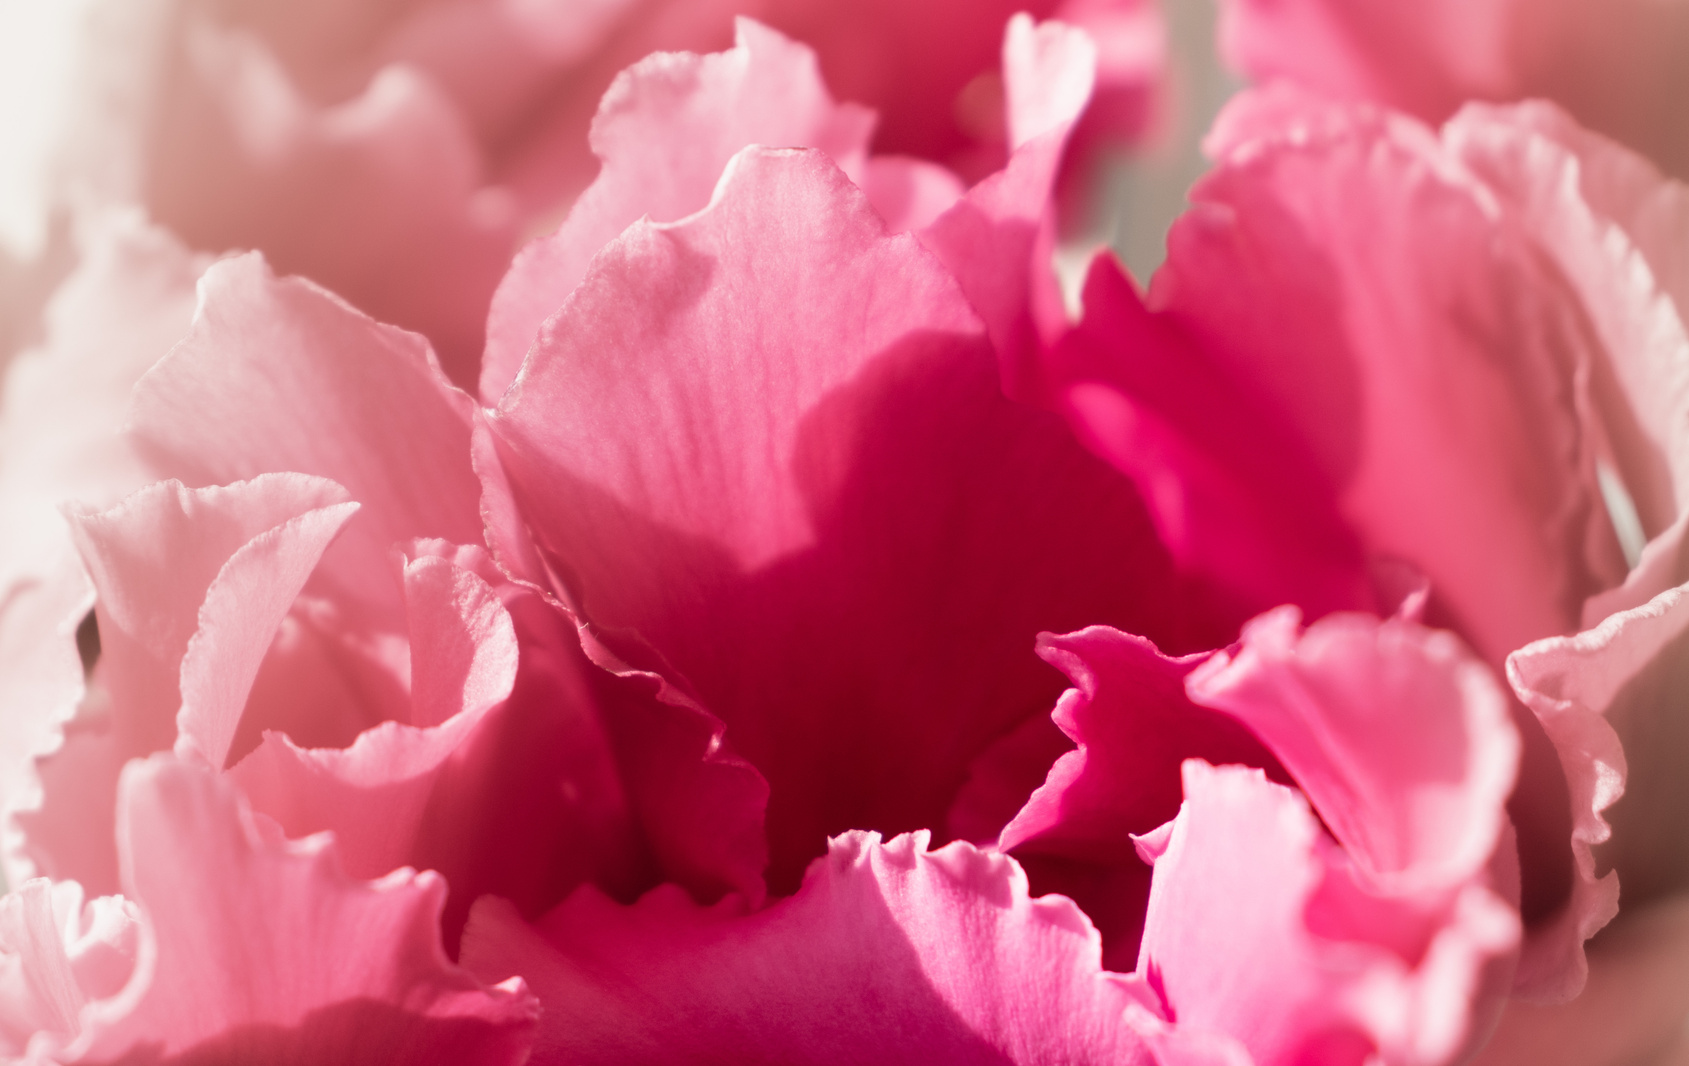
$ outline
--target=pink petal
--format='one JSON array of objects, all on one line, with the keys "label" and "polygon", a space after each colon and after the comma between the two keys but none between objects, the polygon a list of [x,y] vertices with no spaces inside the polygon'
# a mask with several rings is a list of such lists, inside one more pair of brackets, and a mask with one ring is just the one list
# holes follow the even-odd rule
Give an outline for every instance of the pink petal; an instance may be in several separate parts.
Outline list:
[{"label": "pink petal", "polygon": [[[136,493],[108,512],[69,512],[73,532],[100,599],[96,608],[101,640],[100,680],[115,706],[115,727],[126,756],[169,748],[177,739],[177,713],[187,694],[207,702],[186,712],[184,720],[198,730],[239,711],[252,671],[286,609],[326,543],[355,508],[338,484],[298,474],[273,474],[221,488],[190,490],[175,482],[162,482]],[[275,578],[283,587],[264,591],[277,599],[251,632],[239,598]],[[208,622],[239,630],[205,635],[192,661],[186,661],[210,595],[215,597]],[[279,551],[293,566],[293,574],[269,575],[263,568]],[[232,654],[250,662],[228,663],[236,677],[218,678],[219,656]],[[207,755],[214,755],[219,744],[207,738]],[[215,728],[232,731],[232,721]]]},{"label": "pink petal", "polygon": [[586,889],[531,927],[507,906],[491,899],[478,905],[465,940],[464,963],[485,978],[521,972],[546,1004],[533,1062],[809,1061],[1078,1063],[1151,1061],[1122,1016],[1129,997],[1098,965],[1098,938],[1077,908],[1060,897],[1029,899],[1024,876],[1011,860],[956,843],[930,853],[925,832],[880,843],[876,834],[852,833],[832,841],[828,856],[813,863],[797,896],[750,915],[736,899],[703,909],[669,887],[656,890],[632,907],[621,907]]},{"label": "pink petal", "polygon": [[1185,684],[1193,701],[1234,715],[1280,759],[1354,863],[1375,885],[1393,892],[1437,893],[1481,876],[1502,840],[1508,821],[1503,807],[1515,783],[1520,750],[1506,695],[1490,671],[1452,635],[1400,620],[1380,621],[1356,614],[1334,614],[1303,630],[1298,610],[1287,606],[1246,624],[1237,650],[1219,653],[1192,673]]},{"label": "pink petal", "polygon": [[1185,679],[1207,656],[1176,659],[1161,655],[1149,641],[1100,626],[1072,634],[1040,637],[1040,655],[1066,673],[1075,686],[1064,693],[1052,716],[1078,747],[1051,765],[1047,778],[1003,830],[997,843],[1026,865],[1037,890],[1059,890],[1077,900],[1102,931],[1109,969],[1131,970],[1149,887],[1149,870],[1129,844],[1130,839],[1173,820],[1183,796],[1179,768],[1187,757],[1266,768],[1277,781],[1290,780],[1277,760],[1246,728],[1227,715],[1192,704],[1185,694]]},{"label": "pink petal", "polygon": [[57,290],[46,312],[42,346],[16,355],[7,368],[0,428],[0,554],[4,572],[51,565],[64,546],[66,527],[58,508],[68,498],[105,508],[152,480],[121,433],[134,384],[188,331],[195,302],[195,282],[209,260],[189,254],[168,232],[145,225],[137,216],[122,214],[91,224],[82,242],[80,263]]},{"label": "pink petal", "polygon": [[1464,885],[1445,910],[1426,912],[1424,900],[1370,894],[1352,875],[1345,856],[1327,840],[1298,793],[1267,781],[1259,770],[1214,768],[1194,759],[1184,765],[1185,804],[1169,832],[1157,835],[1154,875],[1138,972],[1180,1030],[1221,1034],[1243,1043],[1258,1066],[1309,1062],[1361,1064],[1375,1054],[1387,1061],[1451,1062],[1485,1031],[1488,1012],[1499,1008],[1519,933],[1517,914],[1481,884]]},{"label": "pink petal", "polygon": [[[1425,573],[1433,589],[1433,616],[1453,623],[1492,664],[1531,639],[1575,629],[1582,598],[1621,577],[1623,567],[1593,483],[1591,443],[1582,435],[1569,379],[1589,351],[1585,330],[1566,310],[1568,293],[1517,230],[1495,220],[1488,188],[1448,157],[1429,131],[1405,118],[1258,91],[1237,98],[1231,112],[1272,111],[1273,120],[1255,120],[1252,136],[1224,144],[1222,162],[1193,192],[1194,210],[1175,226],[1149,304],[1171,328],[1187,332],[1214,367],[1300,439],[1293,463],[1310,453],[1324,479],[1370,555],[1404,558]],[[1206,435],[1189,423],[1217,412],[1186,414],[1163,401],[1158,412],[1196,440]],[[1223,116],[1219,127],[1249,122]]]},{"label": "pink petal", "polygon": [[147,202],[153,214],[198,248],[260,248],[281,270],[308,276],[380,319],[428,333],[455,381],[474,382],[486,307],[516,240],[515,207],[497,190],[481,189],[480,154],[454,103],[412,67],[393,66],[376,73],[361,94],[333,107],[320,108],[309,99],[259,37],[192,18],[183,36],[179,75],[169,80],[148,149]]},{"label": "pink petal", "polygon": [[1643,159],[1580,127],[1551,105],[1536,103],[1505,109],[1473,106],[1460,112],[1442,131],[1445,144],[1515,210],[1575,289],[1602,345],[1589,370],[1595,433],[1606,442],[1609,458],[1634,507],[1641,535],[1651,541],[1621,588],[1600,593],[1584,605],[1586,629],[1613,612],[1637,606],[1689,578],[1681,544],[1689,517],[1689,425],[1679,415],[1689,401],[1689,336],[1682,315],[1689,302],[1689,266],[1681,252],[1689,238],[1689,188],[1665,178]]},{"label": "pink petal", "polygon": [[0,607],[0,705],[7,709],[0,719],[0,861],[6,884],[19,884],[38,873],[14,819],[22,813],[25,818],[40,808],[43,790],[35,761],[55,748],[65,724],[76,712],[85,690],[83,665],[78,654],[77,634],[92,605],[92,590],[80,566],[65,552],[54,571],[34,579],[16,579]]},{"label": "pink petal", "polygon": [[80,1032],[82,1009],[88,1002],[114,995],[127,983],[135,966],[138,926],[135,907],[118,897],[100,897],[84,904],[82,890],[74,881],[52,884],[42,878],[25,882],[0,900],[0,1046],[10,1055],[21,1055],[38,1032],[66,1040]]},{"label": "pink petal", "polygon": [[1012,154],[1005,169],[984,180],[921,234],[921,240],[951,271],[986,324],[1001,360],[1004,390],[1012,398],[1036,401],[1042,397],[1043,385],[1038,366],[1039,341],[1052,338],[1066,326],[1066,316],[1050,262],[1054,241],[1052,193],[1070,132],[1089,101],[1096,76],[1097,48],[1083,32],[1056,22],[1036,25],[1023,13],[1009,21],[1003,45],[1003,63]]},{"label": "pink petal", "polygon": [[[820,153],[749,149],[736,158],[709,209],[675,225],[638,224],[604,252],[563,313],[549,323],[524,373],[492,419],[518,503],[573,599],[627,662],[661,663],[728,726],[727,740],[770,779],[775,883],[787,891],[829,833],[864,825],[892,831],[940,823],[969,761],[988,743],[1049,705],[1055,686],[1029,651],[1033,633],[1098,619],[1165,636],[1174,630],[1165,562],[1127,485],[1078,450],[1052,418],[1003,400],[977,321],[940,265],[908,236],[889,236],[860,192]],[[661,656],[635,657],[620,627],[633,627]]]},{"label": "pink petal", "polygon": [[1251,388],[1178,315],[1150,312],[1114,259],[1100,255],[1092,264],[1084,290],[1085,319],[1059,342],[1052,359],[1057,394],[1078,436],[1091,450],[1133,478],[1148,504],[1161,537],[1184,568],[1219,585],[1234,626],[1260,610],[1288,601],[1298,602],[1316,616],[1332,610],[1377,607],[1362,543],[1339,510],[1335,485],[1286,412],[1276,410],[1271,395]]},{"label": "pink petal", "polygon": [[303,750],[281,732],[267,733],[260,748],[236,767],[233,773],[255,810],[274,818],[290,838],[334,829],[347,870],[355,877],[375,877],[407,862],[416,850],[419,827],[447,760],[467,742],[485,716],[509,697],[517,671],[517,637],[509,615],[485,581],[441,558],[423,558],[405,566],[412,668],[412,723],[385,722],[362,733],[348,749]]},{"label": "pink petal", "polygon": [[577,201],[558,233],[527,246],[499,287],[490,316],[479,392],[488,404],[496,403],[516,376],[540,329],[581,281],[596,253],[639,218],[668,223],[705,207],[725,166],[735,153],[749,144],[816,147],[853,172],[862,167],[874,116],[858,106],[836,104],[823,83],[812,51],[746,17],[736,21],[736,46],[730,51],[711,55],[657,54],[624,71],[606,94],[592,125],[591,144],[604,169]]},{"label": "pink petal", "polygon": [[194,329],[136,388],[130,420],[139,449],[160,473],[196,485],[225,483],[272,471],[295,471],[333,479],[363,506],[360,518],[326,555],[310,589],[334,600],[355,628],[401,629],[400,596],[389,560],[391,546],[418,537],[440,537],[460,544],[480,541],[479,487],[469,460],[469,423],[474,403],[445,383],[420,337],[378,324],[305,281],[276,278],[256,255],[218,263],[204,277]]},{"label": "pink petal", "polygon": [[341,871],[329,837],[286,843],[261,830],[234,790],[211,772],[157,756],[125,769],[118,817],[126,893],[140,906],[144,922],[137,974],[118,996],[99,1002],[86,1017],[87,1031],[65,1056],[72,1061],[107,1061],[146,1049],[163,1056],[277,1057],[295,1061],[371,1060],[428,1063],[520,1063],[524,1058],[536,1011],[520,984],[489,989],[447,961],[440,944],[437,922],[446,887],[436,875],[400,870],[377,882],[358,882]]},{"label": "pink petal", "polygon": [[899,156],[874,156],[868,160],[858,182],[876,211],[892,232],[911,232],[925,230],[961,200],[966,191],[960,179],[947,168],[921,160]]},{"label": "pink petal", "polygon": [[[1678,758],[1686,742],[1677,712],[1686,689],[1681,665],[1689,626],[1689,590],[1678,588],[1663,594],[1645,606],[1611,616],[1595,629],[1571,637],[1545,639],[1514,653],[1509,660],[1509,677],[1515,690],[1539,717],[1557,749],[1571,790],[1575,875],[1572,897],[1552,926],[1530,944],[1521,965],[1520,983],[1540,998],[1564,1000],[1577,992],[1584,980],[1583,942],[1615,916],[1621,877],[1628,897],[1639,903],[1682,887],[1687,875],[1676,845],[1681,839]],[[1598,877],[1592,847],[1609,839],[1614,838],[1603,858],[1619,870]],[[1614,809],[1613,830],[1601,813],[1627,791],[1625,804]],[[1633,784],[1626,785],[1626,761],[1635,761]]]}]

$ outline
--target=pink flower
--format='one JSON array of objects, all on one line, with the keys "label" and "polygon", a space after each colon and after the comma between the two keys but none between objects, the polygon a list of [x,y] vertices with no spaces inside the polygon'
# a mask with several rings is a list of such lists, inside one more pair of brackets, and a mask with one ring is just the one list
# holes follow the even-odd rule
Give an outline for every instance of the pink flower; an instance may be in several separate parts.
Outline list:
[{"label": "pink flower", "polygon": [[1333,97],[1379,101],[1433,123],[1443,122],[1469,100],[1505,102],[1535,97],[1555,101],[1588,126],[1639,151],[1679,178],[1689,174],[1689,143],[1678,104],[1689,87],[1683,58],[1689,42],[1689,16],[1680,5],[1639,0],[1481,0],[1475,3],[1445,0],[1407,5],[1381,0],[1228,0],[1223,6],[1222,49],[1233,64],[1256,79],[1286,78]]},{"label": "pink flower", "polygon": [[[1623,384],[1636,303],[1566,218],[1531,199],[1545,171],[1504,152],[1519,116],[1473,119],[1500,140],[1446,143],[1412,123],[1276,95],[1241,103],[1214,136],[1222,157],[1146,306],[1107,259],[1093,270],[1083,324],[1067,322],[1049,268],[1054,187],[1110,55],[1080,30],[1017,16],[1002,42],[1005,165],[972,187],[939,163],[871,152],[867,111],[831,96],[814,52],[748,19],[727,53],[655,55],[616,78],[591,128],[601,169],[558,228],[519,255],[492,298],[478,404],[450,380],[428,343],[249,253],[204,268],[186,335],[154,364],[142,348],[172,327],[199,261],[133,221],[96,237],[12,403],[43,420],[70,406],[53,373],[85,366],[106,337],[73,312],[136,293],[134,344],[53,460],[94,498],[65,508],[72,556],[44,520],[11,535],[35,547],[0,618],[0,687],[20,708],[0,771],[7,876],[25,887],[0,909],[0,1037],[5,1055],[66,1062],[219,1058],[517,1063],[720,1060],[1254,1063],[1460,1062],[1480,1045],[1511,991],[1565,997],[1583,982],[1583,941],[1611,916],[1616,885],[1592,860],[1621,777],[1615,687],[1679,636],[1673,591],[1572,638],[1586,596],[1650,598],[1676,557],[1628,581],[1594,481],[1597,429],[1634,428],[1621,472],[1675,468],[1650,433],[1674,431]],[[1650,523],[1674,522],[1673,504],[1637,491]],[[1577,381],[1621,382],[1579,406]],[[98,643],[75,636],[92,603]]]}]

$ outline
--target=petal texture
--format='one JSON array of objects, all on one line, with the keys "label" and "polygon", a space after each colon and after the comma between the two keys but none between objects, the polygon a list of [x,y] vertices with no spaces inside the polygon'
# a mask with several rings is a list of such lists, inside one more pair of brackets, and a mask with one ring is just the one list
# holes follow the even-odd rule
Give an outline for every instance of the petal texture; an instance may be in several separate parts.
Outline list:
[{"label": "petal texture", "polygon": [[1031,1063],[1152,1062],[1122,1015],[1130,999],[1117,981],[1099,970],[1097,936],[1074,905],[1058,897],[1029,899],[1024,877],[1011,860],[956,843],[932,852],[920,832],[882,843],[875,834],[852,833],[832,841],[828,855],[812,866],[798,895],[751,915],[731,901],[703,909],[671,889],[658,889],[631,908],[617,907],[590,891],[580,893],[531,928],[495,900],[479,905],[466,938],[464,963],[481,976],[521,972],[548,1005],[533,1059],[536,1065],[555,1062],[782,1061]]}]

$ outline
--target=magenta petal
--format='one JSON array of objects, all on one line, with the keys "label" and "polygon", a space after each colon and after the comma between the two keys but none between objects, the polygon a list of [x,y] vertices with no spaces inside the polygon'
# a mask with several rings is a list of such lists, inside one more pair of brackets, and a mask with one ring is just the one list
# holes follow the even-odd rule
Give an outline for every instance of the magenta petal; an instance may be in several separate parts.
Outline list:
[{"label": "magenta petal", "polygon": [[705,909],[666,886],[623,908],[586,889],[531,927],[498,900],[479,904],[465,938],[464,964],[487,980],[520,972],[545,1004],[533,1064],[728,1061],[927,1063],[1150,1063],[1150,1058],[1124,1019],[1129,993],[1099,968],[1097,936],[1078,909],[1061,897],[1029,898],[1024,876],[1012,861],[959,842],[929,853],[927,834],[915,833],[882,844],[876,834],[852,833],[832,841],[828,856],[813,863],[797,896],[750,915],[736,899]]},{"label": "magenta petal", "polygon": [[360,882],[342,872],[328,836],[286,843],[261,830],[234,790],[213,773],[162,756],[127,767],[121,787],[118,823],[126,894],[140,906],[144,922],[137,974],[119,995],[97,1003],[87,1017],[88,1029],[66,1057],[74,1061],[97,1062],[147,1050],[160,1055],[284,1056],[291,1061],[361,1060],[418,1063],[521,1063],[536,1012],[521,986],[484,987],[444,957],[437,922],[446,887],[436,875],[400,870],[378,882]]},{"label": "magenta petal", "polygon": [[[889,236],[860,191],[821,153],[748,149],[735,158],[709,209],[673,225],[637,224],[603,253],[564,311],[549,322],[524,372],[492,419],[514,496],[573,600],[624,660],[658,670],[727,725],[726,741],[770,779],[774,885],[788,892],[829,834],[864,825],[891,831],[940,825],[972,759],[989,743],[1050,706],[1058,686],[1030,649],[1035,633],[1099,620],[1173,640],[1178,627],[1170,572],[1129,484],[1079,449],[1053,417],[1004,400],[977,320],[943,267],[909,235]],[[634,653],[630,629],[659,654]]]},{"label": "magenta petal", "polygon": [[1439,892],[1481,876],[1508,828],[1504,807],[1516,777],[1521,743],[1511,721],[1507,696],[1494,676],[1453,635],[1408,622],[1348,614],[1329,615],[1303,631],[1296,608],[1280,608],[1247,624],[1237,650],[1218,654],[1190,675],[1186,687],[1195,702],[1229,713],[1250,728],[1284,764],[1353,861],[1379,886],[1402,892]]},{"label": "magenta petal", "polygon": [[1180,766],[1187,757],[1266,768],[1278,781],[1290,780],[1278,762],[1249,730],[1228,715],[1193,704],[1185,694],[1185,679],[1207,656],[1176,658],[1161,655],[1149,641],[1100,626],[1065,636],[1042,635],[1039,654],[1068,675],[1075,687],[1064,693],[1053,714],[1056,723],[1079,747],[1056,760],[1046,779],[1002,832],[997,844],[1025,864],[1037,890],[1063,892],[1079,901],[1104,935],[1105,958],[1111,969],[1131,970],[1149,886],[1149,870],[1131,844],[1133,835],[1146,834],[1174,818],[1181,802]]},{"label": "magenta petal", "polygon": [[737,151],[751,144],[818,147],[850,172],[861,171],[873,122],[872,113],[853,105],[837,105],[823,84],[813,51],[750,19],[736,22],[736,45],[731,51],[708,55],[657,53],[623,72],[606,94],[592,125],[591,143],[604,169],[577,201],[557,233],[525,247],[499,288],[491,310],[480,388],[484,402],[495,405],[516,376],[541,327],[575,289],[597,252],[641,217],[668,223],[705,207],[727,163]]},{"label": "magenta petal", "polygon": [[439,537],[459,544],[480,542],[479,487],[468,457],[472,400],[448,386],[420,337],[376,323],[305,280],[275,277],[256,255],[215,264],[201,282],[201,306],[191,334],[142,380],[135,392],[130,419],[138,448],[160,473],[197,485],[226,483],[268,472],[293,471],[333,479],[363,506],[359,518],[327,553],[311,587],[329,594],[354,621],[394,631],[400,627],[398,587],[390,578],[390,547],[417,537]]},{"label": "magenta petal", "polygon": [[1184,765],[1185,801],[1156,861],[1138,973],[1182,1030],[1223,1034],[1243,1043],[1257,1066],[1315,1062],[1358,1066],[1377,1053],[1386,1061],[1453,1062],[1484,1029],[1485,1013],[1499,1007],[1520,931],[1516,911],[1480,884],[1464,885],[1444,910],[1427,912],[1424,900],[1372,895],[1353,878],[1345,855],[1329,841],[1297,792],[1266,781],[1258,770],[1214,768],[1195,760]]}]

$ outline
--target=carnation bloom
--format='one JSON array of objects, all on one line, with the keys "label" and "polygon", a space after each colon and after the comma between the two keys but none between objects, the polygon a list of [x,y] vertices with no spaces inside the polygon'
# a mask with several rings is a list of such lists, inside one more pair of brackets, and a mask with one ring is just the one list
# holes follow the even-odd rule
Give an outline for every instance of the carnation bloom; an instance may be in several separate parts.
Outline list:
[{"label": "carnation bloom", "polygon": [[1680,102],[1689,90],[1689,13],[1682,5],[1641,0],[1443,0],[1407,5],[1381,0],[1228,0],[1223,4],[1222,49],[1230,61],[1253,78],[1286,78],[1338,98],[1375,100],[1439,124],[1470,100],[1504,102],[1536,97],[1555,101],[1586,125],[1626,144],[1679,178],[1689,175],[1689,128],[1683,121]]},{"label": "carnation bloom", "polygon": [[[1403,213],[1458,248],[1499,249],[1469,264],[1480,301],[1451,326],[1446,290],[1392,289],[1431,341],[1462,337],[1512,372],[1492,383],[1468,429],[1480,459],[1461,500],[1507,533],[1538,523],[1553,533],[1509,566],[1454,553],[1461,533],[1416,513],[1453,464],[1428,464],[1421,479],[1352,461],[1353,440],[1300,437],[1298,417],[1331,399],[1210,372],[1229,349],[1168,313],[1149,314],[1106,264],[1071,337],[1047,270],[1051,201],[1064,152],[1096,87],[1099,51],[1086,35],[1058,23],[1010,22],[1002,54],[1008,147],[1002,170],[969,188],[943,167],[871,153],[864,110],[836,103],[810,52],[760,23],[718,55],[661,55],[630,67],[609,90],[592,133],[603,168],[554,234],[529,246],[501,282],[488,323],[479,404],[450,382],[426,341],[254,256],[223,259],[201,274],[186,336],[149,369],[140,350],[108,383],[125,398],[122,438],[96,408],[56,459],[97,497],[65,511],[74,554],[15,583],[1,681],[28,711],[1,785],[9,874],[41,874],[0,911],[5,1053],[85,1063],[154,1056],[544,1063],[675,1059],[1013,1062],[1456,1063],[1481,1041],[1510,990],[1573,991],[1582,978],[1582,939],[1611,914],[1612,881],[1590,862],[1620,767],[1597,691],[1565,687],[1563,663],[1616,648],[1627,663],[1674,632],[1656,620],[1568,648],[1541,643],[1511,659],[1518,708],[1492,670],[1520,642],[1576,625],[1577,601],[1622,577],[1581,460],[1584,425],[1561,418],[1560,364],[1604,342],[1553,315],[1560,278],[1509,255],[1525,239],[1437,186]],[[53,371],[80,365],[102,336],[82,334],[75,308],[144,285],[169,298],[138,301],[162,333],[200,263],[159,234],[128,224],[95,253],[59,300],[34,394],[53,399]],[[1345,246],[1317,226],[1273,228],[1253,274],[1233,272],[1248,311],[1279,310],[1268,282]],[[1276,169],[1272,107],[1239,111],[1229,178],[1269,207],[1300,186]],[[1314,354],[1353,383],[1375,351],[1342,332],[1365,276],[1326,303],[1281,300],[1312,328],[1335,303]],[[1356,174],[1341,150],[1289,175],[1337,182],[1349,208],[1393,205],[1432,169]],[[73,636],[91,601],[99,649],[85,687]],[[1537,470],[1518,498],[1486,499],[1506,471]],[[1515,395],[1546,419],[1491,423]],[[1184,372],[1216,406],[1181,402]],[[1338,491],[1360,469],[1361,510]]]},{"label": "carnation bloom", "polygon": [[[971,179],[1001,162],[1001,87],[994,65],[1002,24],[1019,6],[1001,0],[933,3],[674,0],[440,0],[418,3],[260,2],[133,5],[92,0],[80,14],[80,62],[63,138],[38,165],[81,200],[139,203],[192,247],[219,254],[231,248],[261,248],[278,270],[309,276],[378,318],[427,334],[450,378],[473,386],[489,296],[526,230],[562,209],[594,174],[586,133],[598,101],[617,71],[652,51],[728,46],[734,13],[751,14],[811,42],[834,85],[879,112],[879,149],[968,165]],[[1071,15],[1095,31],[1106,60],[1099,68],[1115,138],[1132,137],[1159,72],[1161,33],[1157,9],[1143,0],[1073,0]],[[1047,0],[1027,6],[1043,16],[1061,6]]]}]

